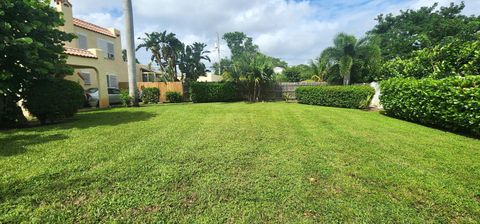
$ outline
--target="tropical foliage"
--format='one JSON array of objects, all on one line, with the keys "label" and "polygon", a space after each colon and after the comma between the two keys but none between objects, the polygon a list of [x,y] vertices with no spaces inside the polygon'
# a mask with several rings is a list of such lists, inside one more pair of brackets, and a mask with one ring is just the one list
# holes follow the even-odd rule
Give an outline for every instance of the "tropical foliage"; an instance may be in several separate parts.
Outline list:
[{"label": "tropical foliage", "polygon": [[204,76],[206,73],[206,66],[202,61],[206,61],[210,62],[210,59],[207,54],[211,52],[205,50],[207,45],[203,43],[196,42],[191,45],[186,46],[180,57],[179,67],[182,72],[182,78],[185,84],[184,93],[188,99],[189,86],[192,81],[196,81],[200,76]]},{"label": "tropical foliage", "polygon": [[177,68],[179,56],[183,52],[184,44],[178,39],[174,33],[167,33],[167,30],[162,32],[158,32],[146,33],[146,37],[138,38],[144,42],[137,46],[137,50],[144,48],[146,50],[151,52],[152,54],[151,60],[155,62],[159,66],[161,73],[165,74],[165,75],[169,81],[178,81],[178,73]]},{"label": "tropical foliage", "polygon": [[317,76],[321,77],[331,83],[335,83],[342,79],[344,85],[349,85],[353,80],[357,82],[366,81],[370,79],[369,75],[376,72],[380,66],[380,49],[374,39],[368,37],[358,40],[354,36],[343,33],[339,33],[334,40],[334,46],[326,48],[321,54],[319,58],[312,62],[312,67]]},{"label": "tropical foliage", "polygon": [[409,9],[405,11],[400,11],[400,15],[387,14],[389,15],[379,15],[376,19],[378,23],[368,34],[378,37],[384,61],[385,60],[393,59],[398,57],[402,58],[409,57],[411,52],[426,48],[431,48],[443,44],[453,38],[463,41],[471,41],[476,39],[476,35],[480,29],[480,17],[476,16],[467,16],[460,14],[465,7],[463,2],[458,5],[452,4],[448,7],[438,7],[437,3],[430,7],[423,7],[417,10]]},{"label": "tropical foliage", "polygon": [[423,124],[435,126],[457,131],[469,131],[480,136],[480,76],[467,76],[465,77],[451,77],[443,79],[425,78],[426,79],[403,78],[393,78],[382,82],[381,85],[382,94],[380,99],[385,110],[388,115],[411,121],[418,122]]},{"label": "tropical foliage", "polygon": [[50,7],[49,1],[26,0],[22,1],[10,0],[1,0],[0,5],[0,56],[0,98],[0,119],[0,126],[15,126],[25,122],[21,109],[17,106],[17,102],[21,99],[28,90],[33,80],[49,78],[54,76],[62,77],[73,73],[73,70],[66,66],[66,57],[63,53],[63,42],[72,40],[74,35],[66,33],[55,28],[63,25],[64,21],[61,18],[60,14]]},{"label": "tropical foliage", "polygon": [[[227,43],[232,53],[231,59],[225,59],[221,61],[224,80],[235,82],[241,82],[245,85],[246,97],[249,101],[259,101],[264,99],[262,90],[268,86],[275,78],[273,68],[279,66],[284,66],[287,64],[279,59],[277,59],[266,55],[258,51],[258,46],[253,44],[253,39],[245,34],[240,32],[233,32],[224,34],[223,38]],[[220,67],[218,64],[216,68]]]},{"label": "tropical foliage", "polygon": [[454,39],[443,45],[438,45],[432,48],[427,48],[413,52],[410,58],[403,59],[398,57],[386,62],[382,67],[379,79],[386,79],[392,77],[410,77],[419,78],[430,77],[439,79],[451,76],[457,76],[476,75],[480,74],[480,34],[477,40],[465,42],[458,39]]}]

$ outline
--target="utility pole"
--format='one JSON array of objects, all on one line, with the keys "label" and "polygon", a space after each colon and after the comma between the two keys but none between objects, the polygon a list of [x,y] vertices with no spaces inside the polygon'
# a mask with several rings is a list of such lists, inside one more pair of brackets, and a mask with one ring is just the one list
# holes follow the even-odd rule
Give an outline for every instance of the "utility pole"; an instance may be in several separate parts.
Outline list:
[{"label": "utility pole", "polygon": [[136,78],[136,58],[135,53],[134,32],[133,17],[132,0],[124,0],[124,10],[125,22],[126,40],[127,58],[128,70],[129,90],[129,94],[132,98],[132,105],[136,107],[139,106],[138,100],[138,96]]},{"label": "utility pole", "polygon": [[217,50],[218,56],[219,70],[219,74],[217,75],[222,75],[221,57],[220,42],[220,37],[217,31]]}]

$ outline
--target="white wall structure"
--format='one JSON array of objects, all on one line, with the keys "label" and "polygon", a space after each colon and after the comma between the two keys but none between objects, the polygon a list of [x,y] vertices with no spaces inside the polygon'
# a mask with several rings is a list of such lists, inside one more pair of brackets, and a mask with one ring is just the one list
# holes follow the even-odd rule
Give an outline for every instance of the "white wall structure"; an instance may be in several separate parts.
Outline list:
[{"label": "white wall structure", "polygon": [[375,95],[374,95],[370,105],[370,107],[381,109],[383,109],[382,104],[381,106],[380,100],[379,98],[381,94],[380,87],[379,83],[377,82],[372,82],[370,85],[371,87],[375,89]]},{"label": "white wall structure", "polygon": [[200,82],[219,82],[223,80],[222,76],[216,75],[214,73],[210,72],[205,75],[207,76],[200,76],[197,81]]}]

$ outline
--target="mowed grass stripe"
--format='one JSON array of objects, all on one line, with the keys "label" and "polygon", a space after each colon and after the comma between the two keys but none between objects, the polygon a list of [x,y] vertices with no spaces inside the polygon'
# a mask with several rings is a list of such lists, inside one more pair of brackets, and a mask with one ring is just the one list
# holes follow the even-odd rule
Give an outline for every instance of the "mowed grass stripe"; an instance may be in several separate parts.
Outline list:
[{"label": "mowed grass stripe", "polygon": [[471,222],[480,221],[480,141],[473,139],[386,117],[377,113],[354,110],[281,103],[213,103],[148,106],[140,108],[121,108],[83,113],[76,116],[71,122],[43,127],[0,132],[0,194],[0,222],[131,222],[169,222],[192,223],[233,222],[237,223],[346,222]]}]

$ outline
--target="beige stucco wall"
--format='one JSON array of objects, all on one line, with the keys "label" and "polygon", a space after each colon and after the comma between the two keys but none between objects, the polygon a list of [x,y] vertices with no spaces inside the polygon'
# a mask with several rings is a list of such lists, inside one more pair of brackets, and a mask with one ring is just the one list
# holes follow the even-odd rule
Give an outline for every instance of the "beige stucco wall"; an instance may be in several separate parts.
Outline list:
[{"label": "beige stucco wall", "polygon": [[[83,89],[94,88],[99,88],[100,96],[100,107],[109,107],[107,87],[107,75],[116,75],[119,85],[122,83],[128,82],[128,76],[127,63],[123,61],[121,39],[119,30],[109,29],[117,37],[108,36],[76,26],[74,26],[72,8],[66,4],[60,3],[55,5],[57,11],[61,12],[65,21],[65,25],[59,29],[69,33],[82,34],[87,37],[87,49],[99,58],[88,58],[70,55],[67,60],[67,64],[75,68],[74,74],[65,78],[77,82],[85,88]],[[102,39],[114,44],[114,51],[115,57],[113,60],[105,57],[105,52],[97,46],[97,39]],[[79,77],[78,73],[84,70],[90,72],[91,85],[86,85],[83,80]],[[74,38],[74,40],[65,44],[66,47],[79,48],[78,40]]]}]

